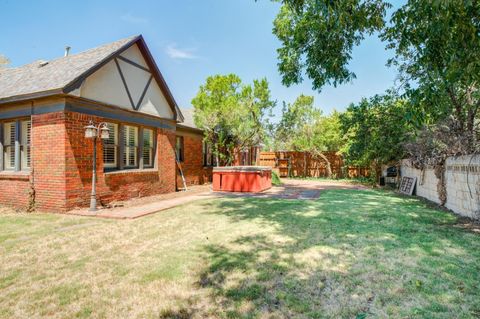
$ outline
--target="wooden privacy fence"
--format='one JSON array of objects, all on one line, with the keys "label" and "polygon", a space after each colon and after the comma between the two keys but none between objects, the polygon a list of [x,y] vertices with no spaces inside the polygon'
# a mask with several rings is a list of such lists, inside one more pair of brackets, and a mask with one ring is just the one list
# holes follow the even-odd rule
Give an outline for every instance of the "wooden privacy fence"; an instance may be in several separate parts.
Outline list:
[{"label": "wooden privacy fence", "polygon": [[[308,152],[280,151],[278,152],[260,152],[258,160],[258,165],[271,167],[279,172],[280,177],[327,177],[327,166],[325,160]],[[341,178],[369,177],[369,169],[365,167],[345,166],[342,157],[335,152],[325,152],[324,154],[330,162],[332,174],[332,177]]]}]

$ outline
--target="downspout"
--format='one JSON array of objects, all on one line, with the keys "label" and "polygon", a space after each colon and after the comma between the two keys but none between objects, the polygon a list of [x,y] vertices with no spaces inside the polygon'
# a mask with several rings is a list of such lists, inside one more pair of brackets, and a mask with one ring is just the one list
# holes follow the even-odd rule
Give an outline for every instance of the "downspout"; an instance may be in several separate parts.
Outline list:
[{"label": "downspout", "polygon": [[34,139],[33,128],[33,117],[34,105],[34,101],[31,101],[30,123],[30,141],[26,141],[30,143],[30,175],[31,173],[30,179],[29,200],[28,206],[27,208],[27,212],[33,212],[35,209],[35,194],[36,196],[35,187],[34,162],[33,159],[33,148],[34,142],[33,144]]}]

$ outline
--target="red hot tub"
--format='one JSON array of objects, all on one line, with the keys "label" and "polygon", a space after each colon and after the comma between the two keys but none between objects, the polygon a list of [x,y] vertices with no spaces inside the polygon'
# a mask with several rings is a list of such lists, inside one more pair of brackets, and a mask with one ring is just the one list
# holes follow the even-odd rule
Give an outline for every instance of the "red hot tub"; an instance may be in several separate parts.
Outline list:
[{"label": "red hot tub", "polygon": [[234,166],[232,167],[213,167],[213,191],[240,192],[260,192],[272,187],[271,178],[271,167],[255,166]]}]

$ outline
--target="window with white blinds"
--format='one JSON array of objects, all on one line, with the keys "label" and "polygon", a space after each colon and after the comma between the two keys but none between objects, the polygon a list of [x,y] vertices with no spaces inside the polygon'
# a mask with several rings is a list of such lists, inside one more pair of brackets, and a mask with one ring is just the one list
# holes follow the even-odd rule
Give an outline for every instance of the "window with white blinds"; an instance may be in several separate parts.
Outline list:
[{"label": "window with white blinds", "polygon": [[113,168],[117,167],[117,161],[118,139],[118,125],[113,123],[106,123],[109,130],[109,138],[103,141],[103,157],[104,167]]},{"label": "window with white blinds", "polygon": [[[20,121],[3,122],[3,138],[2,142],[3,150],[3,170],[28,170],[31,165],[31,149],[30,145],[31,135],[31,120],[22,120]],[[19,153],[17,157],[17,152]]]},{"label": "window with white blinds", "polygon": [[137,162],[138,140],[138,127],[125,125],[123,131],[124,146],[123,159],[123,163],[124,167],[133,167],[137,166]]},{"label": "window with white blinds", "polygon": [[21,128],[20,133],[21,131],[21,144],[20,142],[21,148],[20,147],[21,154],[21,169],[28,169],[30,168],[31,156],[30,147],[31,125],[31,121],[22,121],[20,126]]},{"label": "window with white blinds", "polygon": [[15,152],[16,130],[16,122],[8,122],[3,124],[3,137],[4,159],[4,170],[15,170]]},{"label": "window with white blinds", "polygon": [[[155,130],[147,128],[140,129],[140,127],[114,123],[106,123],[109,130],[109,138],[103,141],[103,161],[105,170],[110,171],[119,169],[146,168],[150,168],[154,167],[155,151]],[[138,161],[141,157],[142,161]]]},{"label": "window with white blinds", "polygon": [[144,129],[143,132],[143,163],[144,167],[153,167],[153,161],[154,143],[153,130],[149,129]]}]

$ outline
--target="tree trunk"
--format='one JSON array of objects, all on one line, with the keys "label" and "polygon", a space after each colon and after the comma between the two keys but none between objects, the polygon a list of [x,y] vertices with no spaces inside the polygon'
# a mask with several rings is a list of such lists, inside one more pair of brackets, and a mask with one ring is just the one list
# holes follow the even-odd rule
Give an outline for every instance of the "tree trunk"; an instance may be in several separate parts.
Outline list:
[{"label": "tree trunk", "polygon": [[327,157],[321,152],[320,151],[318,155],[326,162],[326,169],[327,177],[330,178],[331,178],[332,175],[331,164]]},{"label": "tree trunk", "polygon": [[216,166],[218,167],[220,166],[219,155],[219,150],[218,143],[215,143],[215,152]]}]

